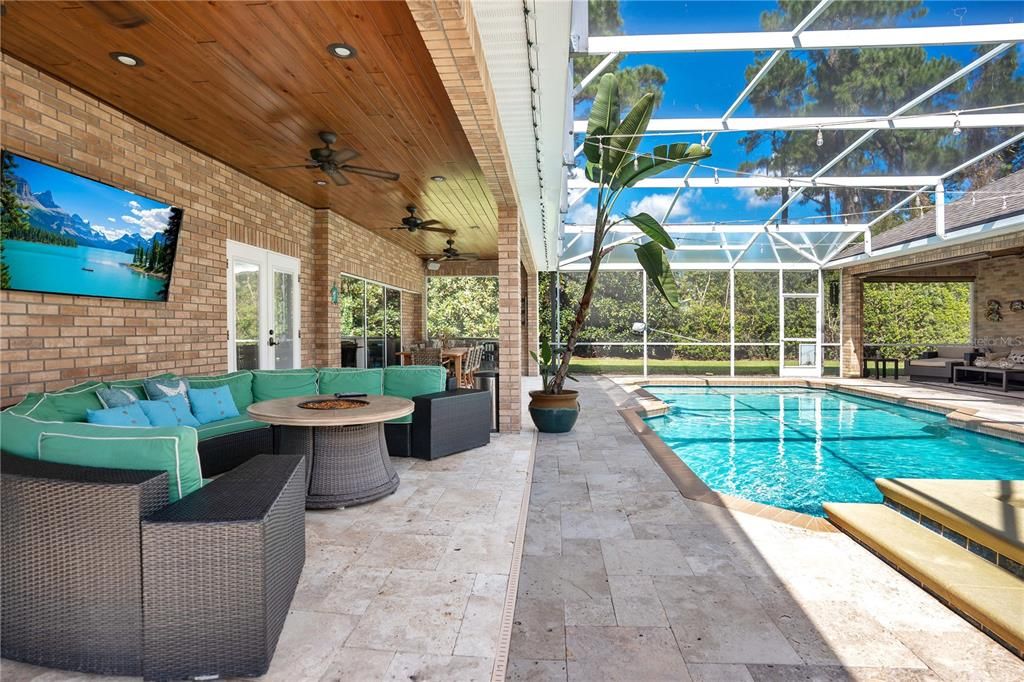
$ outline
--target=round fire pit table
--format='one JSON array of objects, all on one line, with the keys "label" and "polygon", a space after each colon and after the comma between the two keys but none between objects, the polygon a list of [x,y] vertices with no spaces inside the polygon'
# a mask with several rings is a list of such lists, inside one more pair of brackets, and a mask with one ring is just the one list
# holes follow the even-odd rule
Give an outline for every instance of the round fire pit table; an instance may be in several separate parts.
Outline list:
[{"label": "round fire pit table", "polygon": [[248,407],[250,418],[274,425],[274,449],[276,454],[303,454],[306,459],[306,505],[308,509],[333,508],[357,505],[378,499],[394,492],[399,484],[399,478],[390,461],[384,435],[384,422],[411,414],[415,408],[412,401],[398,397],[373,395],[357,398],[336,399],[330,395],[313,395],[261,401]]}]

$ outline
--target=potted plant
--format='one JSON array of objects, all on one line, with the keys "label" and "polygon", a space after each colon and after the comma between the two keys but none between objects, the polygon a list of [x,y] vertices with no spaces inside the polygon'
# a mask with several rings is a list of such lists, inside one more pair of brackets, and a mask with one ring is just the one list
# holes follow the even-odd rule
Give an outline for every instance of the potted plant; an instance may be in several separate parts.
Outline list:
[{"label": "potted plant", "polygon": [[677,306],[678,298],[666,251],[675,248],[673,240],[658,220],[645,212],[623,217],[615,215],[614,210],[621,193],[640,181],[681,165],[694,163],[711,156],[711,150],[703,144],[674,143],[656,146],[651,153],[640,153],[636,150],[647,129],[654,108],[654,94],[645,94],[621,120],[617,76],[607,73],[601,78],[589,118],[583,148],[586,161],[586,178],[596,184],[597,197],[593,247],[586,282],[563,348],[553,350],[545,338],[541,344],[541,358],[534,357],[540,366],[543,380],[543,390],[531,391],[530,415],[541,432],[565,432],[571,430],[578,414],[578,392],[564,388],[579,334],[588,316],[602,259],[616,247],[604,245],[604,241],[612,228],[621,223],[630,222],[649,240],[635,247],[636,257],[654,286],[670,305]]}]

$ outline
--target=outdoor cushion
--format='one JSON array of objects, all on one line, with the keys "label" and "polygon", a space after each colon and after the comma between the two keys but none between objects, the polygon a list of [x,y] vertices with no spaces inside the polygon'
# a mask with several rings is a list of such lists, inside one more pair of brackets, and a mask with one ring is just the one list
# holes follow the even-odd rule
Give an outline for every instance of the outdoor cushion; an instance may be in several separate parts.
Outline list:
[{"label": "outdoor cushion", "polygon": [[180,395],[188,403],[187,393],[189,386],[188,380],[180,377],[172,377],[168,378],[151,378],[143,380],[143,384],[146,395],[151,400],[160,400],[169,396]]},{"label": "outdoor cushion", "polygon": [[[145,378],[137,378],[133,379],[118,380],[107,382],[107,386],[111,388],[125,388],[131,390],[139,400],[144,400],[148,398],[143,385]],[[152,379],[161,379],[172,378],[175,376],[170,373],[161,373],[147,378]]]},{"label": "outdoor cushion", "polygon": [[202,487],[202,479],[197,447],[197,435],[194,429],[177,427],[169,428],[140,428],[124,427],[120,428],[87,424],[59,424],[42,431],[39,436],[39,460],[83,466],[119,469],[167,471],[169,479],[169,501],[173,502]]},{"label": "outdoor cushion", "polygon": [[62,421],[61,416],[54,406],[45,402],[46,395],[43,393],[29,393],[23,400],[4,411],[5,414],[30,415],[33,419],[47,421]]},{"label": "outdoor cushion", "polygon": [[[11,454],[38,460],[38,443],[39,435],[43,430],[65,426],[64,422],[54,408],[39,405],[43,400],[43,394],[30,394],[20,403],[0,412],[0,449]],[[30,411],[32,416],[27,415]]]},{"label": "outdoor cushion", "polygon": [[91,424],[98,424],[111,426],[140,427],[152,425],[150,421],[139,405],[139,401],[135,400],[123,405],[104,409],[87,411],[87,422]]},{"label": "outdoor cushion", "polygon": [[160,400],[137,401],[139,405],[153,426],[169,427],[180,426],[198,427],[200,424],[193,415],[184,396],[178,395],[173,395]]},{"label": "outdoor cushion", "polygon": [[267,423],[254,420],[250,418],[247,415],[243,414],[236,417],[208,423],[200,426],[196,429],[198,433],[199,439],[201,441],[229,434],[269,427]]},{"label": "outdoor cushion", "polygon": [[383,371],[379,369],[335,368],[320,368],[319,373],[319,393],[324,394],[344,393],[348,392],[357,393],[365,393],[369,395],[381,395],[383,388]]},{"label": "outdoor cushion", "polygon": [[138,401],[145,398],[140,398],[137,391],[131,387],[105,387],[97,390],[96,393],[102,405],[106,408],[110,408],[121,407]]},{"label": "outdoor cushion", "polygon": [[991,361],[985,358],[976,358],[973,364],[977,367],[982,368],[988,367],[991,363]]},{"label": "outdoor cushion", "polygon": [[206,389],[190,388],[188,394],[191,405],[192,413],[200,424],[205,424],[233,417],[239,416],[239,412],[228,386],[218,386],[220,387]]},{"label": "outdoor cushion", "polygon": [[317,394],[317,369],[311,369],[283,370],[253,370],[253,397],[256,402],[278,398]]},{"label": "outdoor cushion", "polygon": [[70,387],[61,391],[43,394],[43,399],[33,408],[25,412],[26,416],[43,417],[47,419],[57,418],[62,421],[71,422],[85,422],[87,410],[92,409],[98,410],[104,408],[96,393],[97,389],[105,387],[102,382],[90,381]]},{"label": "outdoor cushion", "polygon": [[[432,366],[398,366],[385,368],[383,382],[384,395],[400,397],[410,399],[416,396],[444,391],[447,377],[445,368]],[[391,420],[386,423],[412,423],[412,414]]]},{"label": "outdoor cushion", "polygon": [[213,376],[203,376],[187,377],[190,388],[208,389],[223,386],[227,386],[239,412],[243,411],[253,403],[253,374],[247,370],[241,370],[231,373]]},{"label": "outdoor cushion", "polygon": [[910,361],[910,366],[921,367],[945,367],[953,359],[949,358],[926,358],[922,359],[915,359]]}]

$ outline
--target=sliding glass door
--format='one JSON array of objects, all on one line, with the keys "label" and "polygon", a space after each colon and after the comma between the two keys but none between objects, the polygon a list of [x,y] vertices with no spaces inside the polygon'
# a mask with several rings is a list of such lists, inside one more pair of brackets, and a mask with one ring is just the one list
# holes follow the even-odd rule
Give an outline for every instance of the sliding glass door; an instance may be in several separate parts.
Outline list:
[{"label": "sliding glass door", "polygon": [[342,367],[374,368],[400,364],[401,336],[401,292],[383,285],[353,277],[341,276],[337,287],[341,338],[340,361]]}]

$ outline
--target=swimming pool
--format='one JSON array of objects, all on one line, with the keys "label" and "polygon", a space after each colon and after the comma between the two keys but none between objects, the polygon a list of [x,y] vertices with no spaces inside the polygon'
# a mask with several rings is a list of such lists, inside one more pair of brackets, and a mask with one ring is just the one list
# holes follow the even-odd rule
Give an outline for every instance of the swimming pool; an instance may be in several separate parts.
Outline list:
[{"label": "swimming pool", "polygon": [[827,390],[783,387],[692,387],[646,386],[646,390],[670,406],[667,415],[645,420],[649,427],[713,490],[765,504],[823,517],[822,502],[882,502],[882,497],[872,481],[881,478],[1024,479],[1024,445],[950,426],[943,415]]}]

